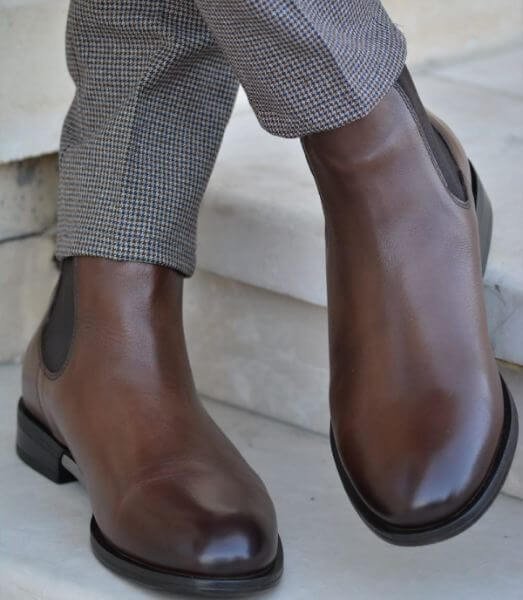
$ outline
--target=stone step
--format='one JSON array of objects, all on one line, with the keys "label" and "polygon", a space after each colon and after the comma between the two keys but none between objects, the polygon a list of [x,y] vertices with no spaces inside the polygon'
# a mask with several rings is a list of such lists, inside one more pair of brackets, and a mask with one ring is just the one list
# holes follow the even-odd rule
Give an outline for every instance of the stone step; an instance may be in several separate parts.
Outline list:
[{"label": "stone step", "polygon": [[63,118],[73,95],[73,86],[66,69],[64,50],[65,26],[68,0],[0,0],[0,163],[56,152]]},{"label": "stone step", "polygon": [[469,56],[479,52],[499,47],[511,40],[521,39],[523,20],[523,6],[520,2],[511,0],[500,0],[493,2],[486,0],[454,0],[450,2],[435,2],[431,0],[381,0],[393,19],[405,33],[408,43],[409,63],[417,65],[424,63],[445,60],[459,56]]},{"label": "stone step", "polygon": [[[442,544],[413,549],[393,547],[380,540],[364,526],[344,494],[331,457],[327,438],[313,434],[213,402],[207,401],[206,408],[264,480],[274,500],[285,554],[285,572],[280,586],[258,597],[264,600],[378,600],[439,600],[446,598],[465,600],[520,600],[523,583],[521,560],[523,553],[523,503],[505,496],[498,499],[484,517],[470,530]],[[91,510],[86,492],[76,482],[58,486],[32,471],[14,454],[15,414],[20,374],[18,367],[0,367],[0,472],[2,479],[0,502],[0,598],[7,600],[113,600],[118,597],[127,600],[190,600],[185,596],[172,596],[151,591],[115,575],[97,562],[90,549],[88,528]]]},{"label": "stone step", "polygon": [[[328,386],[329,376],[326,308],[285,295],[249,285],[200,270],[186,283],[184,300],[185,312],[184,317],[188,348],[195,380],[200,393],[257,413],[325,435],[329,431]],[[500,367],[510,388],[521,415],[523,415],[523,368],[500,362]],[[505,492],[523,499],[523,449],[520,445],[505,487]]]},{"label": "stone step", "polygon": [[[236,116],[229,128],[201,211],[199,233],[199,273],[186,286],[186,324],[190,354],[199,391],[260,413],[322,433],[328,432],[328,404],[327,319],[325,288],[323,222],[319,200],[297,140],[278,140],[261,131],[247,105],[240,100]],[[521,235],[523,204],[518,176],[523,158],[523,81],[516,68],[522,49],[516,49],[449,67],[426,68],[417,78],[425,102],[457,131],[483,179],[494,205],[495,227],[485,285],[490,333],[494,349],[521,411],[523,407],[523,239]],[[523,454],[520,449],[505,490],[523,498]]]},{"label": "stone step", "polygon": [[58,180],[58,169],[57,160],[55,154],[46,156],[3,164],[0,164],[0,242],[18,237],[38,234],[52,226],[56,217],[56,203]]},{"label": "stone step", "polygon": [[58,176],[56,156],[52,155],[4,164],[0,164],[0,315],[0,363],[17,359],[23,351],[30,335],[41,318],[56,276],[56,270],[52,262],[54,247],[52,229],[56,214],[56,201]]},{"label": "stone step", "polygon": [[24,351],[30,338],[43,316],[45,307],[48,302],[57,276],[57,272],[52,257],[54,250],[54,240],[50,233],[46,233],[0,243],[0,363],[18,360]]},{"label": "stone step", "polygon": [[[201,268],[219,275],[287,295],[321,306],[326,306],[324,262],[323,217],[314,182],[308,170],[298,141],[275,138],[260,129],[249,107],[240,99],[236,115],[230,124],[202,207],[199,224],[198,262]],[[426,69],[416,77],[424,103],[455,129],[475,165],[492,200],[495,220],[492,245],[485,281],[485,291],[491,335],[497,358],[523,366],[523,269],[521,263],[523,252],[521,225],[523,221],[523,201],[519,178],[523,156],[523,71],[516,68],[522,49],[514,49],[497,55],[448,67]]]},{"label": "stone step", "polygon": [[[63,117],[73,95],[73,87],[66,70],[64,51],[64,37],[68,0],[0,0],[0,163],[56,151]],[[385,0],[384,4],[405,33],[409,42],[409,61],[414,64],[437,60],[445,60],[454,56],[478,52],[505,44],[521,35],[523,16],[522,6],[520,0],[499,0],[495,3],[484,0],[458,0],[436,3],[431,0]]]}]

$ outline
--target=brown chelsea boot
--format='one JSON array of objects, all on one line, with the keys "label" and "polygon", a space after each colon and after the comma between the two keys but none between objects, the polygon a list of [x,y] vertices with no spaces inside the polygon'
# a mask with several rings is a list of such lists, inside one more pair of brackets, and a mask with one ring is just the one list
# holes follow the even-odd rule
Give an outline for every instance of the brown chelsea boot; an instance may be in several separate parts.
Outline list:
[{"label": "brown chelsea boot", "polygon": [[23,371],[23,396],[19,404],[17,449],[21,459],[57,484],[80,478],[86,489],[92,505],[91,538],[94,554],[110,569],[148,585],[181,593],[230,596],[250,593],[273,586],[281,576],[283,561],[274,508],[263,483],[205,411],[196,394],[186,353],[182,321],[182,276],[165,267],[85,257],[65,260],[50,310],[26,352]]},{"label": "brown chelsea boot", "polygon": [[491,213],[488,199],[458,140],[442,122],[426,115],[406,68],[393,88],[368,116],[338,129],[307,136],[301,140],[321,196],[325,216],[331,381],[330,392],[332,449],[345,490],[365,522],[382,538],[397,545],[421,545],[446,539],[466,529],[482,515],[499,492],[511,463],[517,439],[517,415],[509,391],[499,375],[489,341],[483,296],[482,269],[486,261],[491,233]]}]

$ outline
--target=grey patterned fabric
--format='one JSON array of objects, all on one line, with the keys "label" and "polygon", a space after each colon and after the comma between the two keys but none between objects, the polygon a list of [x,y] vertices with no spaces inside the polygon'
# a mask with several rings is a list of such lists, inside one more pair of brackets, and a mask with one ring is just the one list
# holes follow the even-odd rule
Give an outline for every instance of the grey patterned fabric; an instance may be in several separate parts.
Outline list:
[{"label": "grey patterned fabric", "polygon": [[395,82],[404,66],[406,51],[405,40],[378,0],[245,0],[230,2],[219,0],[194,0],[242,84],[260,123],[269,132],[281,137],[297,137],[338,127],[368,114]]},{"label": "grey patterned fabric", "polygon": [[92,255],[121,260],[150,262],[169,266],[189,275],[194,269],[197,213],[236,95],[238,83],[192,1],[138,0],[71,0],[66,41],[68,67],[78,89],[64,124],[61,141],[57,249],[58,258],[74,255]]},{"label": "grey patterned fabric", "polygon": [[376,0],[167,0],[71,0],[66,39],[68,67],[76,85],[76,94],[64,124],[61,140],[57,256],[86,255],[167,265],[188,276],[194,271],[198,208],[210,175],[235,98],[240,79],[262,126],[275,135],[293,137],[336,127],[366,115],[395,82],[405,63],[405,40]]}]

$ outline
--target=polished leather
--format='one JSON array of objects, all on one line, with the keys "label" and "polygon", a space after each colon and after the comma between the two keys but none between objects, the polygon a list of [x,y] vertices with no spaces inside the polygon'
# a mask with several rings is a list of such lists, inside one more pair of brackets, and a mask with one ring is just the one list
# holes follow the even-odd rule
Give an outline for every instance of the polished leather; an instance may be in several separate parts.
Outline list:
[{"label": "polished leather", "polygon": [[394,87],[368,116],[341,128],[304,137],[302,142],[321,196],[325,217],[331,378],[330,403],[334,438],[344,469],[357,493],[372,513],[395,527],[420,528],[450,518],[469,503],[487,476],[500,440],[503,421],[503,399],[499,376],[489,342],[484,304],[478,232],[467,157],[454,135],[440,122],[435,122],[438,134],[442,135],[463,175],[467,194],[465,202],[451,193],[413,111],[399,85]]},{"label": "polished leather", "polygon": [[186,350],[182,322],[182,277],[171,269],[145,264],[119,262],[90,257],[74,258],[74,328],[66,359],[57,372],[51,372],[42,361],[41,328],[34,337],[25,356],[23,375],[23,400],[27,409],[69,449],[81,472],[97,523],[103,534],[115,547],[147,564],[210,577],[243,575],[263,569],[275,559],[278,538],[275,511],[264,485],[208,415],[195,392]]}]

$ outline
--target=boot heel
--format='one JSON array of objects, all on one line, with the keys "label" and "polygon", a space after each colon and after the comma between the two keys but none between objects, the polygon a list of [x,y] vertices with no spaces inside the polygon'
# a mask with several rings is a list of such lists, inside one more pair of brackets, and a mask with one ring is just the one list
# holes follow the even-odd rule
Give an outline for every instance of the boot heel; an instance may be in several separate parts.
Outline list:
[{"label": "boot heel", "polygon": [[491,203],[480,179],[471,162],[470,165],[472,181],[472,188],[475,201],[479,232],[482,267],[483,274],[486,268],[491,242],[493,221],[493,213]]},{"label": "boot heel", "polygon": [[30,414],[25,407],[21,398],[18,405],[17,422],[17,428],[16,451],[19,457],[29,466],[52,481],[58,484],[70,482],[77,479],[62,466],[62,457],[69,454],[67,449],[54,438],[51,433]]}]

